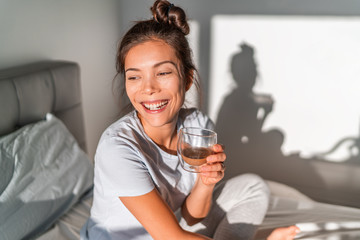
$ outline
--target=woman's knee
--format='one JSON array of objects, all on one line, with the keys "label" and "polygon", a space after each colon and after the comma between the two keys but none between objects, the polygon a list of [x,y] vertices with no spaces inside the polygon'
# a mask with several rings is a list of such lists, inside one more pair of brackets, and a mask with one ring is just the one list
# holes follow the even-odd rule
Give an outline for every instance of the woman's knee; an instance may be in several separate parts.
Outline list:
[{"label": "woman's knee", "polygon": [[258,224],[262,221],[268,208],[269,202],[269,189],[266,183],[262,178],[255,174],[243,174],[234,177],[226,181],[216,189],[217,195],[214,199],[216,199],[216,204],[227,214],[227,218],[231,216],[236,218],[243,215],[247,213],[251,212],[253,217],[252,222]]},{"label": "woman's knee", "polygon": [[250,197],[250,196],[262,199],[266,204],[269,202],[270,192],[269,188],[265,181],[259,176],[255,174],[249,173],[245,173],[247,174],[242,174],[234,177],[226,181],[224,188],[227,188],[228,191],[233,191],[238,192],[240,191],[242,195],[246,195]]}]

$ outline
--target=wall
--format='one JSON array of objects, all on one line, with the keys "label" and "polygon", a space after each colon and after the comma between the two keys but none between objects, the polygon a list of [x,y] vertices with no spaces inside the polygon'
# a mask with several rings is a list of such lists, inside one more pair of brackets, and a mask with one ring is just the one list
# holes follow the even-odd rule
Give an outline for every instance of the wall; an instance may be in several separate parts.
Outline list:
[{"label": "wall", "polygon": [[[178,0],[171,2],[184,8],[189,18],[198,22],[200,27],[199,38],[200,45],[199,48],[199,70],[202,78],[204,91],[203,96],[203,109],[206,113],[208,110],[209,86],[208,82],[210,70],[210,65],[211,57],[210,53],[211,35],[210,26],[211,20],[214,15],[224,14],[243,15],[310,15],[315,16],[319,15],[342,16],[360,16],[360,2],[356,0],[345,0],[341,1],[333,0],[306,0],[302,1],[292,0],[224,0],[220,1],[198,0]],[[121,9],[126,9],[126,11],[122,11],[122,29],[127,28],[132,21],[149,18],[150,14],[149,8],[154,1],[148,0],[133,0],[131,1],[121,0]]]},{"label": "wall", "polygon": [[[153,1],[145,0],[137,0],[127,1],[123,0],[91,1],[80,0],[76,1],[34,0],[30,1],[12,0],[0,0],[0,69],[20,64],[47,59],[59,59],[76,61],[80,64],[82,73],[82,94],[84,106],[85,123],[89,153],[92,158],[99,136],[105,127],[115,119],[118,107],[111,92],[111,82],[115,73],[114,62],[117,41],[133,21],[150,17],[149,8]],[[244,1],[230,0],[218,1],[196,0],[182,0],[174,3],[184,7],[189,17],[199,23],[199,57],[198,61],[203,83],[203,110],[207,112],[208,85],[210,60],[210,21],[214,14],[243,14],[318,15],[360,15],[360,2],[354,0],[336,1],[321,0],[316,1],[274,0],[265,2],[249,0]]]},{"label": "wall", "polygon": [[100,1],[90,0],[66,0],[62,1],[50,0],[34,0],[30,1],[10,0],[0,0],[0,69],[46,59],[66,60],[79,62],[81,70],[82,96],[84,109],[85,127],[87,138],[87,146],[90,157],[92,158],[100,135],[107,125],[114,120],[117,106],[111,92],[112,79],[115,74],[115,59],[116,47],[120,34],[120,12],[119,2],[115,0]]},{"label": "wall", "polygon": [[[227,161],[226,178],[245,172],[251,172],[256,173],[267,179],[285,183],[296,188],[314,199],[327,202],[359,207],[359,192],[358,177],[360,170],[360,142],[358,132],[353,132],[356,138],[351,138],[348,143],[356,150],[352,156],[348,150],[346,162],[337,163],[328,161],[324,156],[304,157],[298,152],[287,154],[282,151],[281,147],[289,131],[281,129],[269,129],[265,131],[262,127],[269,111],[271,118],[276,111],[277,101],[286,102],[294,96],[290,95],[287,99],[282,99],[266,94],[260,94],[245,92],[246,88],[237,88],[244,98],[239,101],[232,93],[224,104],[224,112],[220,112],[221,119],[217,124],[216,130],[219,134],[219,141],[226,145]],[[224,76],[213,79],[212,72],[219,67],[214,51],[213,45],[216,37],[213,31],[214,17],[219,15],[237,17],[246,16],[250,19],[254,16],[285,16],[301,18],[310,16],[314,18],[322,17],[331,19],[336,16],[360,16],[360,2],[353,0],[338,1],[334,0],[306,0],[302,1],[290,0],[227,0],[219,1],[197,0],[180,0],[172,2],[184,8],[189,18],[197,23],[199,27],[199,68],[202,79],[204,103],[202,110],[208,113],[212,108],[210,99],[217,97],[211,94],[211,81],[218,81],[218,86],[225,85]],[[149,8],[153,2],[149,0],[139,0],[127,1],[123,0],[121,4],[121,9],[126,9],[122,15],[122,29],[126,29],[131,21],[151,18]],[[238,75],[239,65],[244,66],[245,74],[241,73],[241,78],[247,77],[254,82],[257,75],[256,65],[249,50],[247,54],[249,58],[237,58],[234,74]],[[359,71],[355,69],[351,79],[347,79],[347,84],[342,81],[345,92],[352,87],[356,89]],[[303,115],[317,132],[325,124],[312,120],[312,112],[306,110]],[[342,111],[334,113],[335,104],[349,108],[349,105],[342,105],[340,101],[336,101],[337,94],[332,104],[320,105],[325,107],[333,114],[342,114]],[[324,88],[310,89],[318,94],[305,104],[311,104],[325,96]],[[296,89],[299,85],[304,89],[304,84],[295,78],[291,78],[287,84]],[[345,49],[340,41],[344,35],[338,36],[334,33],[339,43],[327,48],[336,48],[340,53]],[[224,34],[223,38],[234,37],[240,30],[235,25],[229,34]],[[329,134],[340,123],[334,122],[333,128],[326,128],[322,137],[326,138]],[[216,50],[223,52],[229,47],[226,40],[221,46],[215,45]],[[304,124],[299,126],[288,120],[291,126],[304,133]],[[332,56],[332,61],[340,61],[334,66],[339,66],[344,62],[342,57]],[[352,129],[358,129],[358,119],[353,119]],[[259,108],[266,109],[262,112],[263,118],[257,119]],[[327,78],[318,71],[321,81],[327,83]],[[299,61],[309,62],[307,56],[301,55]],[[255,28],[251,30],[256,36],[261,30]],[[304,34],[303,39],[312,38],[311,34]],[[356,35],[352,35],[352,42],[358,42]],[[265,41],[269,37],[275,40],[271,34],[261,40]],[[329,56],[325,47],[323,58]],[[358,31],[358,25],[354,24],[354,31]],[[306,105],[302,103],[300,107],[307,110]],[[286,69],[280,69],[279,74],[283,74]],[[308,137],[312,137],[315,132],[309,132]],[[359,59],[358,55],[348,59]],[[333,120],[325,117],[322,121]],[[358,111],[356,106],[351,106],[354,110]],[[299,71],[306,71],[299,66]],[[324,35],[317,39],[325,39]],[[296,45],[293,49],[300,50]],[[273,109],[273,99],[276,103]],[[292,45],[287,42],[284,46]],[[360,51],[357,47],[355,54]],[[280,56],[271,54],[275,58]],[[215,86],[215,93],[219,89]],[[308,56],[313,56],[310,51]],[[347,69],[345,64],[342,69]],[[248,25],[244,19],[244,25]],[[308,97],[305,93],[302,97]],[[344,75],[339,78],[343,79]]]}]

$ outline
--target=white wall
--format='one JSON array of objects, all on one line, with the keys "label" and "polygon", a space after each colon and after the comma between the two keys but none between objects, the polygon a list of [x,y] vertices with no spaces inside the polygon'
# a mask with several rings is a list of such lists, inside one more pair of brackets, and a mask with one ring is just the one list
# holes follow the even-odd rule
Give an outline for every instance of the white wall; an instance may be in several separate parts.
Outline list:
[{"label": "white wall", "polygon": [[[310,157],[327,151],[344,139],[358,136],[359,130],[360,109],[357,105],[359,97],[360,82],[355,79],[360,79],[360,48],[359,44],[360,36],[360,18],[352,16],[284,16],[244,15],[217,15],[212,20],[212,57],[210,84],[209,116],[216,121],[219,109],[230,106],[222,106],[224,97],[232,95],[233,105],[237,106],[236,100],[241,100],[240,96],[235,94],[236,83],[230,69],[230,63],[234,55],[242,53],[242,62],[238,63],[237,68],[244,68],[245,52],[240,48],[240,44],[245,44],[253,48],[257,74],[253,90],[257,94],[270,94],[275,101],[273,110],[265,122],[262,130],[265,132],[276,127],[286,134],[282,148],[284,154],[300,153],[304,157]],[[344,161],[358,152],[352,152],[343,144],[341,148],[326,157],[328,161]]]},{"label": "white wall", "polygon": [[82,93],[87,141],[89,157],[93,157],[99,137],[102,132],[109,123],[113,121],[118,110],[111,89],[112,80],[115,74],[115,62],[116,46],[120,36],[120,11],[119,1],[115,0],[98,1],[94,0],[64,0],[60,1],[52,0],[33,0],[29,1],[11,0],[0,0],[0,69],[17,65],[47,59],[66,60],[78,62],[81,68]]}]

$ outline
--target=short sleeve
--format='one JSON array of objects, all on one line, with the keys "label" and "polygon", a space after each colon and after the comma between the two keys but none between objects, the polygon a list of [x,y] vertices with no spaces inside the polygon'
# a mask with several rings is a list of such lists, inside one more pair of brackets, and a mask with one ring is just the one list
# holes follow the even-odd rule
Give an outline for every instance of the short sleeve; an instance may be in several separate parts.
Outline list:
[{"label": "short sleeve", "polygon": [[147,193],[154,189],[155,187],[148,170],[142,160],[138,150],[130,145],[124,143],[120,143],[113,139],[106,139],[99,143],[95,158],[95,188],[100,191],[106,196],[114,196],[118,197],[125,196],[139,196]]},{"label": "short sleeve", "polygon": [[183,121],[183,126],[186,127],[199,127],[208,129],[213,130],[215,129],[215,125],[211,119],[206,115],[197,109],[195,108],[191,108],[189,109],[182,109],[182,111],[181,113],[185,119]]},{"label": "short sleeve", "polygon": [[215,125],[211,119],[206,115],[201,112],[199,112],[199,115],[201,115],[202,121],[204,123],[202,123],[206,129],[215,130]]}]

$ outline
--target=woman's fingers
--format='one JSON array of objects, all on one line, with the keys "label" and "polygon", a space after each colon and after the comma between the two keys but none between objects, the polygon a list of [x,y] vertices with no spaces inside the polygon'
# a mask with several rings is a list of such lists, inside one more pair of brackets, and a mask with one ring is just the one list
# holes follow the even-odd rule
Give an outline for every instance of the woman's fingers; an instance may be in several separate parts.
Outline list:
[{"label": "woman's fingers", "polygon": [[203,164],[205,165],[201,166],[200,171],[201,178],[203,183],[207,185],[213,185],[217,183],[222,179],[223,179],[224,175],[225,165],[224,167],[223,162],[216,162],[218,163],[208,164]]},{"label": "woman's fingers", "polygon": [[226,154],[224,152],[220,152],[212,155],[209,155],[206,159],[208,164],[211,164],[220,162],[224,162],[226,159]]},{"label": "woman's fingers", "polygon": [[209,163],[202,166],[201,167],[201,172],[218,172],[223,171],[225,170],[225,166],[224,162],[215,162],[217,163],[209,164]]},{"label": "woman's fingers", "polygon": [[226,169],[225,164],[224,162],[223,162],[219,163],[221,164],[221,171],[225,171],[225,167]]},{"label": "woman's fingers", "polygon": [[221,144],[215,144],[213,147],[214,154],[208,156],[207,159],[207,163],[210,164],[220,162],[224,162],[226,159],[226,154],[224,152],[224,146]]},{"label": "woman's fingers", "polygon": [[222,152],[225,150],[225,146],[222,144],[216,144],[213,146],[213,150],[215,153]]},{"label": "woman's fingers", "polygon": [[224,171],[207,171],[199,173],[203,176],[205,176],[209,178],[220,179],[224,176]]},{"label": "woman's fingers", "polygon": [[226,155],[224,152],[224,146],[220,144],[215,144],[213,147],[214,154],[211,155],[207,157],[207,163],[200,167],[200,173],[202,176],[203,182],[206,184],[215,184],[221,180],[224,176],[225,166],[224,162],[226,159]]}]

